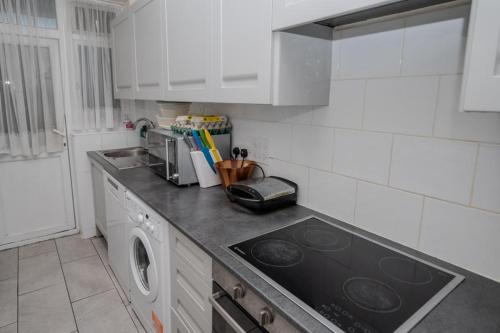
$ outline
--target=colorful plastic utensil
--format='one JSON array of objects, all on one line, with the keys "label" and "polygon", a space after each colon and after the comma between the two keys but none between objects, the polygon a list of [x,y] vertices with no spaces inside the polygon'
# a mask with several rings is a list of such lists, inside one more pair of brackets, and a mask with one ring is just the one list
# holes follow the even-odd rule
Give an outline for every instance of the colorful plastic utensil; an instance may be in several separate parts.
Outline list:
[{"label": "colorful plastic utensil", "polygon": [[216,173],[215,167],[214,166],[214,162],[211,155],[210,154],[209,149],[204,146],[197,131],[195,130],[192,131],[192,132],[194,140],[204,155],[206,160],[214,173]]},{"label": "colorful plastic utensil", "polygon": [[222,161],[222,158],[220,154],[215,145],[215,143],[212,137],[207,129],[204,129],[205,136],[207,140],[210,147],[210,150],[212,153],[216,162],[218,162]]}]

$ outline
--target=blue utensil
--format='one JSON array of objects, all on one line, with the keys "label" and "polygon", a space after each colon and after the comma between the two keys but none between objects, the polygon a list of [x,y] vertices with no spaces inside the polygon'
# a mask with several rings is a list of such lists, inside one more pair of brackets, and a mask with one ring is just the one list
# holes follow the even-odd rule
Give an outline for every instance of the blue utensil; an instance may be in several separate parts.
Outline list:
[{"label": "blue utensil", "polygon": [[192,132],[194,140],[204,155],[209,165],[214,173],[216,173],[215,167],[214,166],[214,162],[208,148],[204,146],[201,140],[199,135],[196,130],[193,130]]}]

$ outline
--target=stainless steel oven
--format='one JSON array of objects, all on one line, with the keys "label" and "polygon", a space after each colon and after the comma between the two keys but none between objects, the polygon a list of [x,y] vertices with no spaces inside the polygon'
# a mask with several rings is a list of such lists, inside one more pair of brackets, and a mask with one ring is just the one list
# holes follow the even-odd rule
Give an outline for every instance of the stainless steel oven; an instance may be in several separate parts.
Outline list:
[{"label": "stainless steel oven", "polygon": [[244,310],[235,302],[232,300],[231,296],[224,291],[220,286],[214,283],[214,293],[210,299],[212,306],[212,333],[252,333],[267,332],[264,328],[260,327],[256,321]]},{"label": "stainless steel oven", "polygon": [[209,300],[212,305],[212,333],[257,333],[261,332],[276,333],[297,333],[300,331],[288,321],[250,288],[217,262],[213,262],[212,268],[213,284],[213,293]]}]

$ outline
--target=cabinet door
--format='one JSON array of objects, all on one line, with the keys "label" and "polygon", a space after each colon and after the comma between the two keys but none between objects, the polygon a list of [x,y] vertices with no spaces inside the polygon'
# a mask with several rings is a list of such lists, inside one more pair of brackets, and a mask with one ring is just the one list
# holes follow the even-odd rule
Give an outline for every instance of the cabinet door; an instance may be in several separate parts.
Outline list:
[{"label": "cabinet door", "polygon": [[167,62],[165,99],[180,101],[209,101],[211,84],[210,80],[211,62],[212,26],[213,10],[212,1],[204,0],[167,0],[166,18],[167,52]]},{"label": "cabinet door", "polygon": [[214,0],[215,10],[214,30],[215,32],[214,69],[215,89],[214,94],[219,102],[270,104],[272,38],[271,23],[272,17],[272,2],[268,0]]},{"label": "cabinet door", "polygon": [[133,48],[132,29],[131,19],[127,12],[112,21],[112,44],[113,66],[114,84],[115,98],[133,99],[133,83],[134,79],[133,70],[133,61],[134,63],[132,48]]},{"label": "cabinet door", "polygon": [[472,4],[467,50],[462,89],[463,109],[466,111],[500,111],[500,20],[499,16],[500,10],[500,0],[474,0]]},{"label": "cabinet door", "polygon": [[164,75],[164,58],[163,54],[164,50],[164,26],[165,0],[140,0],[132,7],[131,12],[133,27],[133,37],[135,57],[135,81],[134,90],[135,98],[140,99],[162,99]]}]

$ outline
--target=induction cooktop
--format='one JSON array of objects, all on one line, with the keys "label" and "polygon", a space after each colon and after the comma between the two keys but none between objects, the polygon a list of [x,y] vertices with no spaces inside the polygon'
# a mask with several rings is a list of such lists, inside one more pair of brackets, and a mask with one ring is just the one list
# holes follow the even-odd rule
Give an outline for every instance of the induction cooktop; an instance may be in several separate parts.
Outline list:
[{"label": "induction cooktop", "polygon": [[407,332],[462,281],[464,277],[391,248],[316,217],[309,217],[293,224],[264,234],[230,246],[229,251],[245,264],[334,332],[360,333],[391,332]]}]

